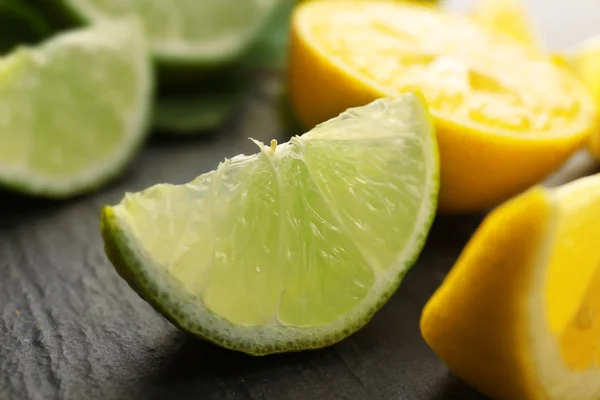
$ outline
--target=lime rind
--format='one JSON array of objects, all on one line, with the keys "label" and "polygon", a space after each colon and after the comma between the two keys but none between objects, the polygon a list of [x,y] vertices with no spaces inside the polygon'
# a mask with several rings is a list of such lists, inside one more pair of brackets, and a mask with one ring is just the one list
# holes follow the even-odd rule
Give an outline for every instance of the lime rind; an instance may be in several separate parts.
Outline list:
[{"label": "lime rind", "polygon": [[[43,69],[45,63],[51,63],[47,53],[55,53],[68,57],[64,50],[73,47],[93,49],[99,47],[111,49],[114,43],[128,43],[132,46],[125,52],[121,49],[114,51],[117,57],[125,56],[130,58],[137,78],[136,86],[137,90],[134,105],[126,117],[123,125],[122,140],[107,157],[94,158],[91,153],[89,163],[83,168],[68,174],[53,174],[42,171],[32,171],[29,164],[33,159],[28,159],[19,165],[6,165],[0,158],[0,184],[5,187],[14,191],[29,195],[51,198],[68,198],[95,190],[116,177],[125,169],[146,135],[153,96],[153,71],[144,36],[140,27],[130,20],[103,23],[87,28],[67,32],[58,35],[37,47],[22,47],[0,60],[0,79],[11,79],[11,73],[19,69],[24,62],[38,63]],[[78,111],[57,109],[52,112],[58,114],[65,113],[64,118],[69,118],[69,113]],[[74,131],[86,132],[85,126],[73,127]],[[90,56],[90,68],[95,67],[92,56]],[[31,147],[36,138],[31,138]]]}]

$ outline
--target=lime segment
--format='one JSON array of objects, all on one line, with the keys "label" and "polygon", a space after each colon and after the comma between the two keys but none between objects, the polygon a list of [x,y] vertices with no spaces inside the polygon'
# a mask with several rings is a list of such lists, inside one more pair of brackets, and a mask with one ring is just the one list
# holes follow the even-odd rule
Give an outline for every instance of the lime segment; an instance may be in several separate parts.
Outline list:
[{"label": "lime segment", "polygon": [[102,219],[107,254],[121,275],[148,301],[181,328],[224,346],[253,354],[262,354],[320,347],[336,342],[363,326],[395,290],[421,250],[435,212],[439,179],[437,148],[429,116],[421,98],[408,93],[397,100],[382,99],[362,108],[353,109],[284,144],[259,145],[261,152],[250,156],[241,155],[220,164],[216,171],[209,172],[184,185],[158,185],[139,193],[127,195],[120,205],[105,208]]},{"label": "lime segment", "polygon": [[122,170],[143,137],[151,98],[151,67],[141,30],[136,25],[122,22],[109,24],[59,35],[37,48],[21,48],[0,61],[0,133],[0,184],[31,194],[53,197],[67,197],[95,188]]}]

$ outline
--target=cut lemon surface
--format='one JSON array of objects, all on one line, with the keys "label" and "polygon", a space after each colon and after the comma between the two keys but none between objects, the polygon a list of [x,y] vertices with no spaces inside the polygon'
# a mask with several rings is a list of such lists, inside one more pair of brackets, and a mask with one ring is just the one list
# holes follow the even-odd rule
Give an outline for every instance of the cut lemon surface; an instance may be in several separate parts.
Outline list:
[{"label": "cut lemon surface", "polygon": [[289,90],[295,111],[304,124],[313,125],[329,118],[345,108],[364,104],[383,96],[396,96],[407,91],[420,90],[427,100],[436,124],[441,163],[441,179],[440,210],[453,212],[477,210],[491,206],[527,188],[554,170],[585,142],[597,124],[596,107],[583,85],[571,74],[544,57],[535,55],[516,40],[488,29],[466,17],[419,5],[382,1],[345,1],[304,3],[297,7],[293,17],[289,72]]},{"label": "cut lemon surface", "polygon": [[150,60],[141,30],[135,23],[105,23],[96,27],[61,34],[35,48],[22,47],[0,60],[0,185],[29,194],[51,197],[68,197],[96,188],[123,170],[143,138],[150,107],[152,82]]},{"label": "cut lemon surface", "polygon": [[424,309],[421,322],[421,330],[426,341],[438,355],[458,376],[483,393],[497,400],[527,399],[532,400],[597,400],[600,396],[600,249],[597,244],[600,233],[600,174],[576,181],[556,189],[534,188],[500,206],[485,219],[460,256],[456,264]]},{"label": "cut lemon surface", "polygon": [[259,145],[260,153],[248,156],[241,155],[221,163],[216,170],[202,175],[186,185],[157,185],[137,194],[127,194],[119,205],[105,208],[102,217],[102,230],[107,255],[119,273],[138,293],[178,327],[222,346],[256,355],[322,347],[337,342],[363,326],[394,292],[422,249],[435,213],[438,188],[438,161],[435,139],[427,111],[420,97],[410,94],[395,100],[382,99],[362,108],[353,109],[284,144]]},{"label": "cut lemon surface", "polygon": [[536,23],[529,13],[523,0],[479,0],[470,15],[474,20],[482,25],[499,33],[509,36],[518,41],[528,48],[533,53],[542,56],[546,53],[546,47],[540,33]]},{"label": "cut lemon surface", "polygon": [[[573,51],[569,54],[564,54],[568,64],[582,81],[592,95],[598,107],[600,108],[600,35],[587,40]],[[594,156],[600,160],[600,129],[597,129],[590,137],[589,149]]]},{"label": "cut lemon surface", "polygon": [[195,65],[202,67],[216,65],[232,60],[245,51],[259,35],[266,20],[279,0],[153,0],[57,0],[51,5],[81,21],[91,23],[115,18],[136,16],[140,19],[150,39],[151,47],[158,60],[170,64],[185,65]]}]

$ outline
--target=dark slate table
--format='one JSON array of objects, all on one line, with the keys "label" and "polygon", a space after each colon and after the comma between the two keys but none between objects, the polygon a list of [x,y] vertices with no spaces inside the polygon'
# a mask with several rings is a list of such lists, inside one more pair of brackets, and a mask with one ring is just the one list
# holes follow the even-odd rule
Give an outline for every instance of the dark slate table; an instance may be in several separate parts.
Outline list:
[{"label": "dark slate table", "polygon": [[[289,135],[274,105],[281,82],[276,75],[259,76],[245,104],[222,129],[208,136],[189,139],[172,140],[153,138],[123,177],[98,193],[66,202],[35,200],[0,192],[0,400],[43,399],[106,400],[199,399],[246,399],[250,400],[337,399],[469,400],[484,399],[450,374],[421,339],[418,324],[421,308],[442,280],[483,215],[438,216],[420,261],[409,273],[399,290],[365,328],[339,344],[323,350],[256,358],[218,348],[185,335],[169,324],[134,293],[118,276],[104,256],[99,230],[99,213],[102,205],[117,203],[125,191],[136,191],[158,182],[183,183],[215,167],[223,158],[256,151],[255,145],[246,139],[250,136],[267,143],[273,137],[284,141]],[[544,31],[556,46],[567,46],[593,31],[600,18],[600,9],[590,1],[567,6],[559,1],[539,0],[532,5],[539,11]],[[559,183],[596,170],[595,165],[582,154],[548,183]],[[451,6],[462,8],[466,1],[450,1]],[[575,16],[564,12],[563,7],[569,8]]]}]

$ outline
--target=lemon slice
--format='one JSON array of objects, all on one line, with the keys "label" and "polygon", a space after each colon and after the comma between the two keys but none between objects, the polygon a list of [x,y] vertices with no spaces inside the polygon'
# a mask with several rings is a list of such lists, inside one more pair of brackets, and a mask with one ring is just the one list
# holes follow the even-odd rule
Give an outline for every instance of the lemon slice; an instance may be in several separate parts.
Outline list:
[{"label": "lemon slice", "polygon": [[527,188],[554,170],[585,142],[597,123],[596,108],[583,85],[570,73],[555,65],[546,57],[537,56],[515,40],[486,28],[466,17],[415,4],[380,1],[324,1],[301,4],[293,15],[289,83],[293,107],[304,124],[311,125],[327,119],[346,108],[367,103],[378,97],[395,96],[407,91],[420,90],[426,98],[436,123],[442,169],[440,208],[445,211],[471,211],[491,206]]},{"label": "lemon slice", "polygon": [[426,342],[455,373],[478,390],[494,399],[597,400],[600,396],[600,251],[598,245],[600,234],[600,175],[581,179],[557,189],[535,188],[497,208],[487,217],[466,247],[448,276],[423,310],[421,329]]},{"label": "lemon slice", "polygon": [[105,208],[102,218],[102,230],[108,256],[117,270],[137,292],[180,328],[225,347],[257,355],[321,347],[337,342],[363,326],[394,292],[422,249],[435,212],[438,187],[438,162],[436,145],[429,116],[421,99],[412,94],[394,100],[382,99],[362,108],[354,109],[285,144],[259,145],[261,152],[250,156],[237,156],[185,185],[158,185],[139,193],[126,195],[119,205]]},{"label": "lemon slice", "polygon": [[588,39],[568,55],[568,58],[575,71],[581,78],[592,94],[597,103],[600,104],[600,36],[599,36]]}]

